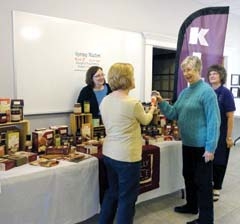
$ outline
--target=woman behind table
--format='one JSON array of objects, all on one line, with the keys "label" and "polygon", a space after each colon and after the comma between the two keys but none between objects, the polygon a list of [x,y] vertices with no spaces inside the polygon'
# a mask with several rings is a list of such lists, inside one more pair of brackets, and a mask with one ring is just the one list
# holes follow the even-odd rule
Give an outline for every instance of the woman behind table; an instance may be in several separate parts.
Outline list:
[{"label": "woman behind table", "polygon": [[127,63],[116,63],[111,66],[108,75],[108,82],[113,92],[104,98],[100,106],[100,108],[102,119],[106,129],[106,137],[103,144],[103,160],[106,167],[109,187],[105,193],[100,213],[99,224],[112,224],[116,214],[117,224],[132,224],[135,211],[135,203],[137,199],[140,179],[140,169],[142,149],[142,139],[141,135],[140,124],[146,125],[152,121],[153,113],[156,107],[152,106],[148,113],[146,113],[140,101],[128,95],[130,90],[135,88],[134,77],[134,69],[132,65]]},{"label": "woman behind table", "polygon": [[229,156],[230,149],[233,145],[232,133],[233,127],[234,115],[234,111],[236,110],[233,96],[230,90],[223,86],[226,81],[227,75],[226,71],[224,67],[216,64],[209,67],[207,75],[208,76],[208,80],[215,92],[216,93],[220,110],[221,118],[220,135],[218,143],[213,162],[213,200],[218,202],[220,195],[220,190],[222,189],[222,185],[227,167]]},{"label": "woman behind table", "polygon": [[86,73],[86,77],[85,81],[87,85],[81,90],[77,100],[78,103],[81,103],[83,109],[84,100],[85,101],[89,101],[90,105],[90,113],[92,113],[94,119],[95,118],[101,118],[100,113],[99,106],[103,98],[111,92],[111,88],[109,86],[105,81],[105,80],[102,68],[98,66],[93,66],[88,69]]},{"label": "woman behind table", "polygon": [[182,91],[173,106],[164,101],[160,95],[157,98],[161,112],[171,120],[177,120],[182,140],[183,166],[183,176],[185,181],[186,197],[186,205],[175,207],[175,212],[182,213],[199,214],[199,218],[186,223],[189,224],[214,224],[212,188],[212,170],[214,154],[217,144],[219,136],[220,116],[216,95],[210,85],[205,82],[201,79],[202,62],[197,56],[189,56],[183,60],[181,67],[185,79],[190,85]]}]

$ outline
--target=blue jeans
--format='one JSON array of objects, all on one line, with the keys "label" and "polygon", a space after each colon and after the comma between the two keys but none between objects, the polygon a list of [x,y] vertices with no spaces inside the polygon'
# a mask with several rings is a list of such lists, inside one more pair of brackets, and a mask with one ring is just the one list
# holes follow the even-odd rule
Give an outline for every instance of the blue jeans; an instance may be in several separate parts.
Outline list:
[{"label": "blue jeans", "polygon": [[132,224],[135,212],[135,205],[137,198],[139,190],[140,174],[140,166],[141,162],[123,162],[111,159],[111,158],[104,156],[103,159],[107,171],[108,183],[109,186],[105,193],[100,213],[99,224],[112,224],[114,220],[116,212],[117,214],[116,220],[118,224]]}]

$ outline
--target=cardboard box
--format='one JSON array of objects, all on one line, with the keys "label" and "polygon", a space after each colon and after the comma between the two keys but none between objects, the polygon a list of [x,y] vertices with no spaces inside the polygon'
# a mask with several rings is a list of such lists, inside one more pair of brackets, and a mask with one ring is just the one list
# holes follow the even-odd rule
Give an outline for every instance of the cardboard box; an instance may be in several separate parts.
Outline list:
[{"label": "cardboard box", "polygon": [[5,147],[7,146],[3,145],[0,145],[0,157],[4,156],[5,154]]},{"label": "cardboard box", "polygon": [[5,171],[11,169],[15,167],[15,161],[5,158],[0,158],[0,171]]},{"label": "cardboard box", "polygon": [[82,136],[83,138],[88,140],[91,139],[91,124],[89,123],[83,123],[82,126],[82,131],[81,129],[82,133]]},{"label": "cardboard box", "polygon": [[6,113],[7,118],[7,122],[10,122],[10,113],[11,103],[11,99],[9,98],[0,98],[0,113]]},{"label": "cardboard box", "polygon": [[85,153],[88,154],[97,154],[98,152],[98,146],[90,145],[77,145],[76,147],[76,151],[79,152]]},{"label": "cardboard box", "polygon": [[6,134],[6,154],[12,154],[18,151],[19,151],[20,143],[20,134],[19,130],[15,129],[13,130],[8,130]]},{"label": "cardboard box", "polygon": [[66,125],[56,125],[54,126],[50,126],[49,128],[55,131],[58,130],[60,135],[63,136],[67,136],[68,134],[68,126]]},{"label": "cardboard box", "polygon": [[45,153],[47,147],[49,146],[53,146],[54,144],[54,131],[51,129],[43,129],[39,130],[32,132],[32,138],[33,148],[33,152],[40,154]]},{"label": "cardboard box", "polygon": [[49,147],[47,147],[46,150],[46,155],[55,154],[68,155],[70,152],[70,148],[71,147],[67,146],[54,147],[51,146]]},{"label": "cardboard box", "polygon": [[24,151],[19,151],[17,152],[13,155],[19,156],[23,156],[27,158],[27,162],[31,162],[37,160],[37,153],[28,152]]},{"label": "cardboard box", "polygon": [[10,155],[4,156],[4,158],[6,158],[10,160],[13,160],[15,162],[15,166],[20,166],[26,164],[28,161],[27,157],[25,156]]}]

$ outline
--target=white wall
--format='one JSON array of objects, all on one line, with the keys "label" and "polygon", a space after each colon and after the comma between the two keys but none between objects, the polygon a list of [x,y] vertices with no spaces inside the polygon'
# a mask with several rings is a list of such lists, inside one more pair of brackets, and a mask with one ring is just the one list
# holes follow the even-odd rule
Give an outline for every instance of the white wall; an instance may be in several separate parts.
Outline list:
[{"label": "white wall", "polygon": [[[162,45],[169,45],[174,46],[174,42],[177,38],[179,28],[184,20],[188,16],[193,12],[206,6],[187,0],[182,1],[176,0],[154,0],[150,1],[142,0],[124,0],[118,1],[106,0],[104,1],[94,0],[8,0],[0,0],[0,56],[1,60],[0,73],[1,82],[0,83],[0,96],[15,98],[14,85],[13,47],[12,18],[12,10],[16,10],[45,15],[82,21],[84,22],[107,26],[108,27],[132,31],[141,32],[149,39],[158,41]],[[226,48],[231,49],[231,56],[228,58],[232,65],[230,69],[232,73],[240,73],[239,60],[240,62],[240,17],[231,14],[231,8],[230,13],[228,27],[228,31],[226,39]],[[47,116],[44,118],[34,119],[32,122],[30,117],[32,128],[41,122],[52,123],[52,118]],[[145,83],[145,88],[149,89],[148,85],[152,82],[148,78],[150,74],[146,73],[148,77],[144,77]],[[64,115],[62,122],[68,121],[68,115]]]}]

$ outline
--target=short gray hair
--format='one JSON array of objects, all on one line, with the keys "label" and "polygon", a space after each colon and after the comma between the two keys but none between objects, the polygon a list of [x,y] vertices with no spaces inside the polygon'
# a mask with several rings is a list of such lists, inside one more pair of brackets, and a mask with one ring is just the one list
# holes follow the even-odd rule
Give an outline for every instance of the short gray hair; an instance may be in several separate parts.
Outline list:
[{"label": "short gray hair", "polygon": [[183,70],[188,66],[190,65],[192,69],[199,72],[200,74],[202,70],[202,62],[200,58],[196,56],[188,56],[182,61],[181,65],[181,69]]}]

